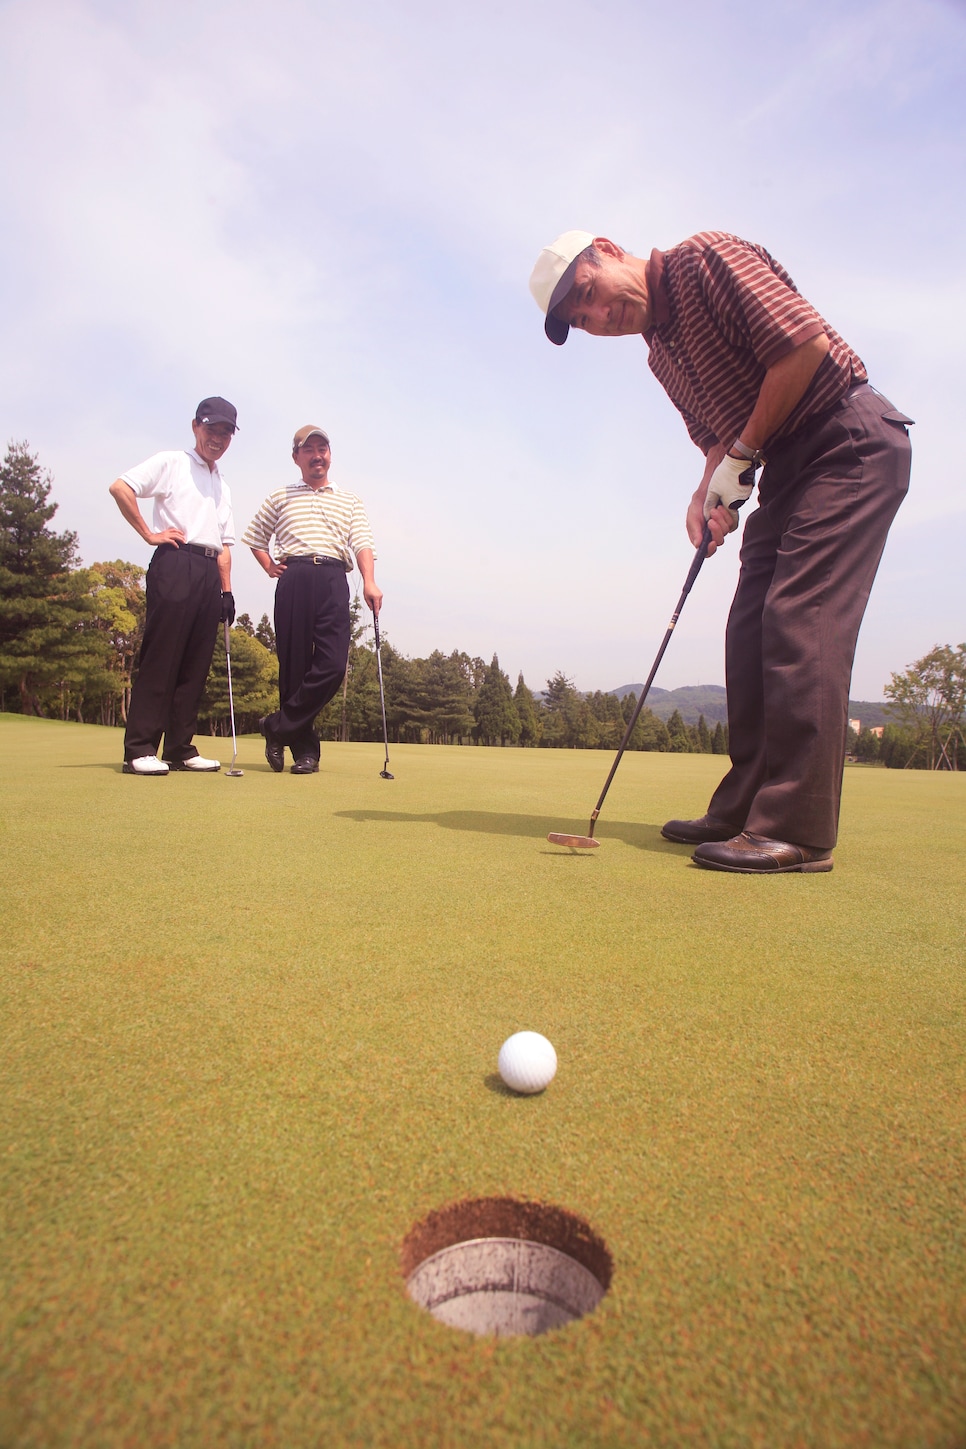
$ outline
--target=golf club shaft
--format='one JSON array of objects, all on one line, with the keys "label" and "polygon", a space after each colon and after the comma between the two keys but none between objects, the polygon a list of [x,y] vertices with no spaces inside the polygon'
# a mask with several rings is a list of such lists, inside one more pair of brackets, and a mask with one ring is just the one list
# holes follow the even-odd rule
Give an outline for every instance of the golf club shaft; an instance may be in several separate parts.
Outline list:
[{"label": "golf club shaft", "polygon": [[681,594],[654,662],[626,728],[615,758],[591,817],[588,835],[592,838],[599,813],[643,707],[688,595],[706,558],[711,539],[710,527],[706,524],[701,541],[697,549]]},{"label": "golf club shaft", "polygon": [[232,770],[234,769],[237,755],[237,749],[231,667],[229,625],[226,619],[223,624],[227,671],[227,675],[233,748]]},{"label": "golf club shaft", "polygon": [[373,618],[374,634],[381,713],[385,748],[385,760],[384,769],[388,770],[389,761],[388,740],[388,732],[385,705],[385,699],[382,668],[381,663],[381,644],[379,627],[378,612],[373,612]]}]

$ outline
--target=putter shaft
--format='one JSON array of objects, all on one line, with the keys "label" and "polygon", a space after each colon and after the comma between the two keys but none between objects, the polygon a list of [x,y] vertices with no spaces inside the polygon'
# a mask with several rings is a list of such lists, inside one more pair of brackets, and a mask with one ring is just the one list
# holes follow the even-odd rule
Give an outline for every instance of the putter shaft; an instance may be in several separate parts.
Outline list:
[{"label": "putter shaft", "polygon": [[232,767],[226,772],[229,777],[240,777],[244,772],[236,768],[237,752],[237,746],[232,683],[229,626],[227,620],[223,621],[224,640],[226,655],[227,677],[228,686],[233,749]]},{"label": "putter shaft", "polygon": [[381,659],[381,643],[379,627],[378,613],[373,611],[373,621],[379,692],[385,751],[384,767],[380,772],[380,777],[386,779],[394,779],[394,775],[389,772],[388,732],[385,705],[385,698]]},{"label": "putter shaft", "polygon": [[[688,595],[706,558],[711,541],[710,525],[706,523],[701,540],[697,548],[679,599],[669,622],[667,630],[628,724],[596,805],[591,814],[588,832],[586,837],[550,833],[547,838],[551,843],[569,845],[573,848],[584,849],[598,846],[599,842],[594,839],[594,832],[599,813],[643,707]],[[743,480],[750,473],[750,481],[754,482],[754,465],[742,475]],[[728,505],[735,511],[741,506],[741,500]]]}]

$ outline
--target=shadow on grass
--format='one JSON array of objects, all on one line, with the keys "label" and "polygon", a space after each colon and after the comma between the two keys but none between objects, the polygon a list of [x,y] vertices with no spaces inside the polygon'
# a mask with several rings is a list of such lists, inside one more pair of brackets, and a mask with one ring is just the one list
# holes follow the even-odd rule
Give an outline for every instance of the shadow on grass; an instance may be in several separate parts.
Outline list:
[{"label": "shadow on grass", "polygon": [[121,762],[88,761],[73,763],[59,763],[57,768],[68,770],[84,770],[88,769],[108,771],[117,774],[123,773]]},{"label": "shadow on grass", "polygon": [[529,1094],[522,1094],[514,1091],[506,1085],[498,1072],[492,1072],[485,1075],[483,1079],[484,1086],[495,1095],[518,1100],[526,1100]]},{"label": "shadow on grass", "polygon": [[[118,762],[84,761],[76,763],[62,763],[56,767],[68,770],[105,770],[119,775],[123,774],[123,764]],[[270,766],[266,763],[255,762],[246,764],[243,773],[264,773],[268,774],[273,773]],[[222,768],[221,773],[226,774],[231,764],[229,760],[221,762]],[[166,778],[158,775],[153,777],[145,776],[140,778]],[[201,773],[218,774],[216,770]]]},{"label": "shadow on grass", "polygon": [[[424,823],[459,832],[523,837],[546,841],[548,833],[571,829],[585,834],[588,822],[567,821],[557,818],[475,811],[448,811],[436,813],[418,813],[359,809],[334,812],[336,817],[367,823],[376,822],[398,824]],[[602,846],[614,839],[641,850],[677,853],[690,847],[677,847],[663,839],[657,826],[627,822],[606,821],[597,834]],[[560,858],[594,858],[597,852],[548,845],[545,854]]]}]

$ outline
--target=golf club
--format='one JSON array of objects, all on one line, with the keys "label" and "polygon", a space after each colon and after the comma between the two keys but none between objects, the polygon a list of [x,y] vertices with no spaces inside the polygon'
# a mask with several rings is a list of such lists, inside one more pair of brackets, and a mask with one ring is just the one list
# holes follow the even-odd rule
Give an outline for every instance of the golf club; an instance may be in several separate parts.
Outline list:
[{"label": "golf club", "polygon": [[394,775],[389,772],[388,733],[386,717],[384,688],[381,661],[381,645],[378,616],[378,612],[373,612],[373,620],[379,691],[385,750],[385,759],[384,766],[380,773],[381,778],[390,780],[394,779]]},{"label": "golf club", "polygon": [[242,777],[244,772],[236,767],[237,749],[231,668],[230,643],[229,625],[226,619],[223,623],[227,668],[227,674],[233,749],[232,767],[226,772],[228,777]]},{"label": "golf club", "polygon": [[[620,743],[616,756],[596,805],[591,815],[588,834],[584,836],[552,832],[546,837],[550,843],[577,849],[594,849],[600,845],[594,837],[595,825],[605,798],[642,709],[685,602],[706,557],[711,540],[710,526],[706,523],[701,541],[697,549],[681,594],[654,662]],[[736,511],[741,501],[730,503],[731,508]],[[752,482],[755,475],[752,469]]]}]

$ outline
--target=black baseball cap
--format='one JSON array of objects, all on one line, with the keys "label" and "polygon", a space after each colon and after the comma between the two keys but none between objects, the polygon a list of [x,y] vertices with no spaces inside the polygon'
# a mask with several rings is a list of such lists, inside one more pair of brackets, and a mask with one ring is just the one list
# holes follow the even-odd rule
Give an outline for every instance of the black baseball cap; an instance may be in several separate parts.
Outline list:
[{"label": "black baseball cap", "polygon": [[223,398],[217,396],[204,399],[199,404],[196,410],[195,421],[204,424],[228,423],[233,429],[237,429],[237,412],[235,407],[229,402]]}]

